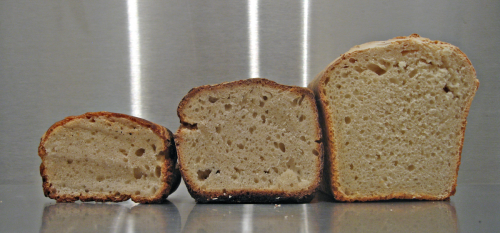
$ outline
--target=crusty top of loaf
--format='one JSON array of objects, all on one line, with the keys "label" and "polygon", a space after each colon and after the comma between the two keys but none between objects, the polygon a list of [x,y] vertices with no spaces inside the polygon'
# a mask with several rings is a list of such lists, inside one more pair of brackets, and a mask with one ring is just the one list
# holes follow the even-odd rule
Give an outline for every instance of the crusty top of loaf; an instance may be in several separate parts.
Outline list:
[{"label": "crusty top of loaf", "polygon": [[[462,55],[469,64],[471,66],[473,66],[471,62],[465,54],[457,47],[449,43],[436,40],[431,40],[428,38],[422,37],[417,34],[412,34],[409,36],[401,36],[391,39],[384,41],[375,41],[369,42],[359,45],[357,45],[349,49],[348,51],[337,58],[326,67],[332,67],[336,64],[340,63],[340,61],[344,60],[349,57],[350,57],[356,53],[373,48],[380,47],[384,47],[388,46],[392,44],[401,44],[405,42],[410,41],[417,43],[424,44],[434,44],[440,46],[448,47]],[[324,76],[319,77],[321,76],[317,75],[311,83],[319,81],[319,78],[324,78]],[[319,73],[323,74],[324,72]]]},{"label": "crusty top of loaf", "polygon": [[[219,84],[209,85],[205,85],[197,87],[191,89],[188,93],[181,101],[178,106],[177,110],[177,114],[180,119],[180,123],[191,123],[190,119],[182,111],[185,107],[189,100],[197,94],[200,93],[241,86],[255,85],[256,84],[265,85],[285,91],[295,92],[294,93],[306,95],[308,100],[314,100],[314,93],[310,89],[294,86],[282,85],[270,80],[262,78],[250,78],[252,79],[247,79],[230,82],[224,82]],[[318,139],[321,138],[321,131],[318,127]]]}]

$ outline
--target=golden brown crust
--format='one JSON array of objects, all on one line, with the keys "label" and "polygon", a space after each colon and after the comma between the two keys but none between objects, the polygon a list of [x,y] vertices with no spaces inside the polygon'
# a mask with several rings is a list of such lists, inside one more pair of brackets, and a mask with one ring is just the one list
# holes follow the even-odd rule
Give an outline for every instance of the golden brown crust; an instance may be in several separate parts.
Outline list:
[{"label": "golden brown crust", "polygon": [[[455,194],[456,190],[458,172],[460,163],[463,144],[468,113],[474,96],[479,86],[479,82],[476,77],[476,72],[471,62],[465,54],[457,47],[445,42],[437,41],[431,41],[430,39],[421,37],[417,34],[413,34],[409,36],[398,37],[385,41],[375,41],[355,46],[332,62],[322,71],[318,74],[308,87],[314,91],[320,115],[321,124],[323,128],[324,135],[323,136],[325,148],[325,168],[322,187],[322,191],[334,196],[335,200],[352,202],[355,201],[373,201],[395,199],[441,200],[449,200],[450,196]],[[474,92],[465,107],[465,111],[462,117],[461,137],[455,178],[450,192],[447,196],[441,197],[426,195],[416,195],[404,193],[395,193],[383,196],[371,196],[360,198],[350,198],[338,190],[339,185],[338,178],[339,177],[336,160],[337,150],[334,135],[335,131],[332,116],[334,112],[333,106],[329,106],[324,88],[326,79],[330,78],[331,73],[341,62],[350,58],[357,54],[372,48],[387,46],[393,44],[400,44],[405,47],[409,41],[424,44],[426,43],[439,45],[443,47],[448,47],[464,60],[474,77],[475,88]]]},{"label": "golden brown crust", "polygon": [[[173,144],[173,133],[164,127],[140,118],[135,117],[124,114],[107,112],[101,112],[90,112],[77,116],[70,116],[52,125],[42,137],[38,149],[38,153],[42,161],[40,168],[40,172],[43,182],[43,190],[45,196],[54,199],[58,202],[73,202],[78,200],[87,201],[108,202],[106,201],[119,202],[131,199],[135,202],[142,203],[158,203],[165,202],[167,196],[176,190],[180,183],[180,171],[176,168],[177,158],[176,148]],[[132,195],[121,194],[117,195],[111,194],[95,195],[91,195],[83,193],[78,195],[57,194],[57,190],[53,188],[44,165],[46,156],[45,143],[55,129],[77,119],[90,119],[95,117],[118,118],[123,118],[129,120],[142,126],[150,129],[163,140],[163,147],[159,153],[165,155],[165,162],[161,170],[163,177],[163,184],[158,195],[148,198]]]},{"label": "golden brown crust", "polygon": [[182,129],[191,127],[192,122],[187,119],[188,117],[184,114],[183,109],[187,106],[190,99],[203,92],[208,92],[242,86],[259,85],[271,87],[284,91],[292,92],[305,96],[304,100],[309,101],[314,108],[315,119],[318,119],[319,115],[317,109],[314,93],[310,90],[302,87],[282,85],[270,80],[258,78],[249,79],[212,85],[208,85],[192,88],[182,100],[178,106],[177,113],[180,119],[181,125],[175,134],[175,140],[179,158],[180,171],[190,194],[196,201],[202,203],[213,202],[236,203],[273,203],[296,202],[308,202],[312,200],[319,186],[321,180],[323,167],[323,148],[321,140],[322,136],[320,125],[316,123],[316,139],[317,145],[316,150],[319,151],[319,174],[316,179],[309,188],[298,192],[271,191],[257,190],[250,189],[222,192],[212,192],[201,190],[192,180],[187,174],[186,169],[181,165],[184,164],[183,155],[184,154],[180,145],[184,143],[181,131]]}]

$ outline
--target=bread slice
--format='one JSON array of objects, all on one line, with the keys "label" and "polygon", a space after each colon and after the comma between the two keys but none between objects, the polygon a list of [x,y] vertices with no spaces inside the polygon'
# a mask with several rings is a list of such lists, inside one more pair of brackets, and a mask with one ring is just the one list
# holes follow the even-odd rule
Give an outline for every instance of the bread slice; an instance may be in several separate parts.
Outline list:
[{"label": "bread slice", "polygon": [[157,203],[166,201],[166,197],[176,189],[180,182],[180,174],[176,166],[177,157],[172,134],[169,130],[161,126],[142,119],[122,114],[105,112],[95,112],[81,115],[68,117],[52,125],[42,137],[38,151],[42,160],[40,171],[43,181],[44,195],[60,202],[89,201],[124,201],[130,198],[135,202],[144,203]]},{"label": "bread slice", "polygon": [[474,68],[464,53],[454,46],[443,42],[433,41],[414,34],[408,37],[397,37],[388,41],[367,43],[353,48],[335,60],[313,80],[309,87],[315,91],[326,138],[325,178],[325,190],[333,194],[338,201],[364,201],[394,199],[414,199],[443,200],[449,198],[455,191],[467,117],[471,103],[479,84]]},{"label": "bread slice", "polygon": [[310,201],[319,185],[322,168],[322,157],[321,130],[319,126],[317,109],[312,91],[306,88],[281,85],[265,79],[250,79],[210,86],[203,86],[192,89],[179,104],[178,115],[182,124],[176,133],[175,138],[179,158],[180,170],[190,194],[199,202],[301,202]]}]

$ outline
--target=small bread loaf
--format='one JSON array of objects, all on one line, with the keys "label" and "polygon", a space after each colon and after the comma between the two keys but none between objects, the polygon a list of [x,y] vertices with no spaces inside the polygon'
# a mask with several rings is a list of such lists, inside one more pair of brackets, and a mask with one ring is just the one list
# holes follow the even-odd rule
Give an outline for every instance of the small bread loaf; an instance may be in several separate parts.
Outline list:
[{"label": "small bread loaf", "polygon": [[447,43],[427,39],[414,34],[408,37],[398,37],[387,41],[367,43],[353,48],[335,60],[313,80],[309,86],[315,92],[325,133],[326,145],[324,189],[333,194],[338,201],[364,201],[394,199],[416,199],[439,200],[448,199],[455,191],[467,117],[472,100],[479,85],[474,68],[466,55],[456,47]]},{"label": "small bread loaf", "polygon": [[317,109],[312,91],[306,88],[281,85],[265,79],[249,79],[210,86],[203,86],[192,89],[182,100],[178,108],[178,115],[182,124],[176,133],[175,138],[179,158],[180,170],[191,196],[199,202],[301,202],[310,201],[319,185],[322,168],[322,158],[321,131],[319,126]]},{"label": "small bread loaf", "polygon": [[144,203],[158,203],[166,201],[166,197],[176,189],[180,182],[180,174],[176,166],[177,157],[172,134],[169,130],[161,126],[142,119],[122,114],[103,112],[95,112],[77,116],[68,117],[52,125],[42,137],[38,151],[42,160],[40,171],[43,181],[44,195],[60,202],[89,201],[124,201],[130,198],[135,202]]}]

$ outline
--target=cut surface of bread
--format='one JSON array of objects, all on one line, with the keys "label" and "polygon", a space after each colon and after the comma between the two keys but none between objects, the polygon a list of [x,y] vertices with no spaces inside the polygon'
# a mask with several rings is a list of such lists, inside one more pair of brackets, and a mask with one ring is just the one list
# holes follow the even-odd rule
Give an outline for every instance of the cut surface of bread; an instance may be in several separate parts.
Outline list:
[{"label": "cut surface of bread", "polygon": [[414,34],[408,37],[399,37],[386,41],[369,43],[355,47],[335,60],[308,85],[316,94],[326,141],[324,190],[333,194],[337,200],[352,201],[385,200],[394,198],[407,199],[445,200],[454,194],[455,190],[467,117],[471,102],[479,85],[474,68],[466,56],[456,47],[447,43],[427,39]]},{"label": "cut surface of bread", "polygon": [[281,85],[265,79],[250,79],[210,86],[203,86],[192,89],[179,104],[178,113],[182,124],[175,136],[181,173],[191,195],[199,202],[299,202],[310,201],[319,184],[322,167],[322,158],[321,131],[319,126],[317,109],[312,91],[306,88]]},{"label": "cut surface of bread", "polygon": [[131,198],[134,202],[147,203],[157,203],[166,201],[166,197],[177,188],[180,182],[180,174],[176,166],[177,157],[172,133],[166,128],[142,119],[123,114],[104,112],[96,112],[69,117],[52,125],[42,137],[38,152],[42,160],[40,171],[43,181],[44,195],[61,202],[88,201],[124,201]]}]

